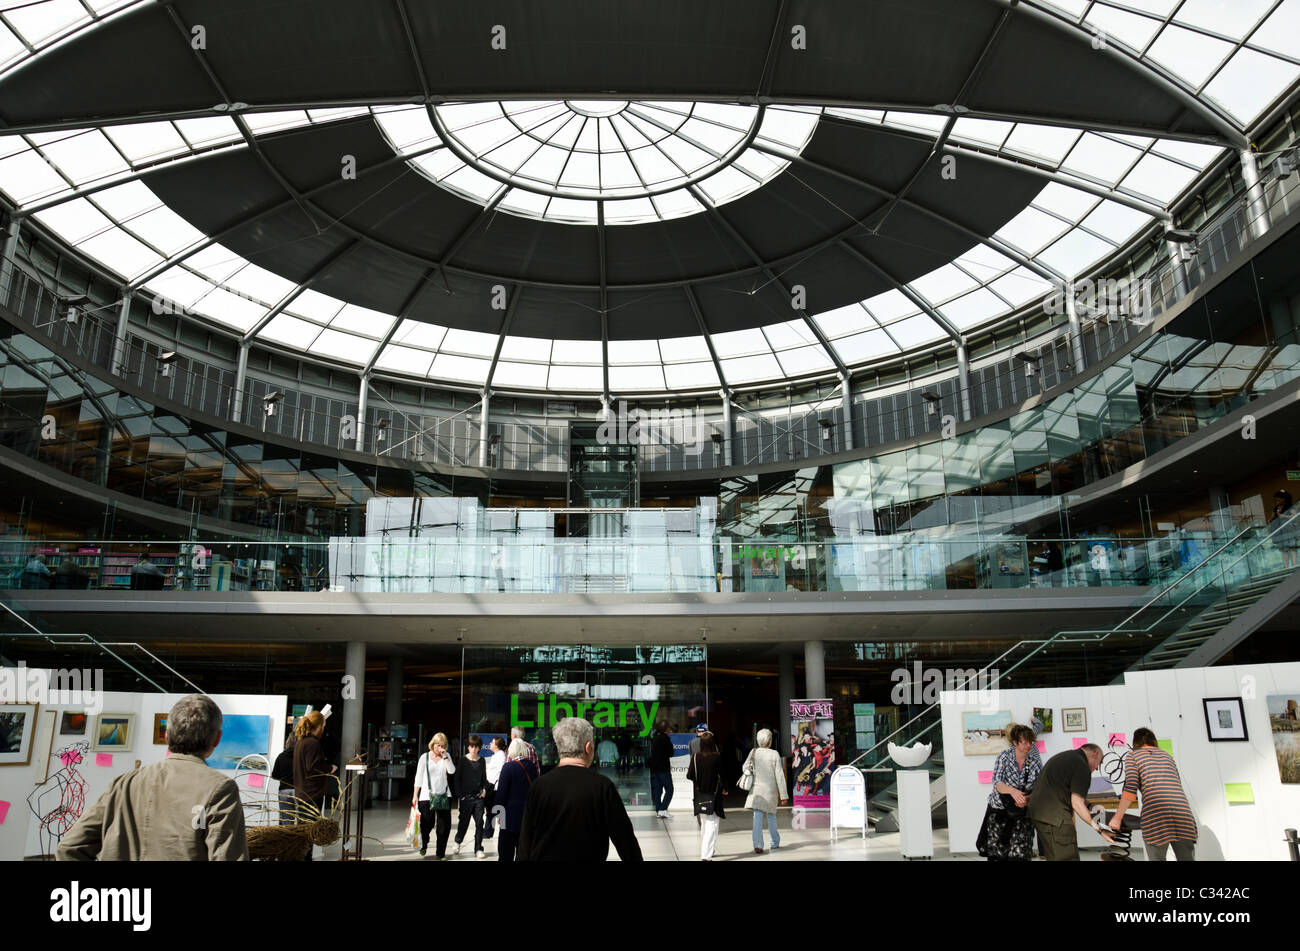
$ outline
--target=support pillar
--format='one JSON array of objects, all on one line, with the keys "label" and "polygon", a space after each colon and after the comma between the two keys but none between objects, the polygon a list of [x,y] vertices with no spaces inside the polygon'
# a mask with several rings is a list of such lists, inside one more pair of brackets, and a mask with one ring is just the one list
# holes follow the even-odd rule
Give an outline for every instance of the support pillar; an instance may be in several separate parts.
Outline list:
[{"label": "support pillar", "polygon": [[722,400],[722,466],[727,467],[733,466],[733,451],[732,447],[733,429],[732,405],[730,391],[723,388],[720,392]]},{"label": "support pillar", "polygon": [[491,391],[485,388],[482,392],[480,424],[479,468],[488,468],[490,463],[489,456],[489,446],[490,442],[489,423],[490,401]]},{"label": "support pillar", "polygon": [[[368,394],[370,386],[370,377],[364,373],[360,379],[358,394],[358,409],[356,427],[356,452],[366,452],[365,441],[366,424],[368,408]],[[376,455],[380,447],[376,446]]]},{"label": "support pillar", "polygon": [[1221,485],[1214,485],[1209,488],[1209,496],[1211,512],[1211,524],[1215,533],[1223,540],[1230,538],[1233,530],[1233,526],[1231,505],[1228,493],[1225,487]]},{"label": "support pillar", "polygon": [[132,292],[126,291],[120,305],[117,327],[115,331],[112,361],[111,366],[114,373],[120,375],[125,375],[127,368],[125,359],[126,349],[126,341],[130,308],[132,300]]},{"label": "support pillar", "polygon": [[968,422],[973,418],[969,369],[969,353],[967,345],[964,340],[957,344],[956,352],[958,372],[959,406],[963,421]]},{"label": "support pillar", "polygon": [[250,344],[245,340],[240,340],[234,388],[231,399],[230,416],[233,422],[241,422],[243,418],[244,406],[244,392],[247,381],[247,372]]},{"label": "support pillar", "polygon": [[841,374],[843,442],[842,449],[847,451],[854,449],[854,439],[851,378],[848,373]]},{"label": "support pillar", "polygon": [[388,676],[385,703],[385,721],[382,732],[386,733],[389,726],[394,723],[402,723],[403,660],[395,656],[388,659]]},{"label": "support pillar", "polygon": [[791,729],[790,702],[795,696],[794,656],[790,651],[782,651],[779,655],[779,676],[780,734],[776,737],[773,746],[784,755],[788,756],[792,754],[790,737]]},{"label": "support pillar", "polygon": [[20,231],[22,223],[21,219],[11,215],[8,220],[2,255],[0,259],[0,302],[7,302],[12,310],[17,310],[17,301],[10,300]]},{"label": "support pillar", "polygon": [[345,698],[342,702],[342,719],[339,782],[346,782],[348,777],[344,776],[342,767],[351,760],[363,743],[363,706],[365,690],[366,646],[363,641],[349,641],[346,648],[345,669]]},{"label": "support pillar", "polygon": [[1259,175],[1257,156],[1249,148],[1240,151],[1240,160],[1244,183],[1247,190],[1247,209],[1249,233],[1255,238],[1262,237],[1270,228],[1267,203],[1263,185]]},{"label": "support pillar", "polygon": [[1067,282],[1064,295],[1064,299],[1071,340],[1071,352],[1074,369],[1076,373],[1083,373],[1086,367],[1083,343],[1081,322],[1079,317],[1073,282]]},{"label": "support pillar", "polygon": [[826,694],[825,663],[824,656],[824,643],[818,639],[804,642],[805,664],[805,699],[812,699],[824,698]]},{"label": "support pillar", "polygon": [[1176,300],[1186,296],[1189,290],[1188,283],[1186,265],[1182,258],[1182,243],[1167,237],[1166,243],[1170,260]]}]

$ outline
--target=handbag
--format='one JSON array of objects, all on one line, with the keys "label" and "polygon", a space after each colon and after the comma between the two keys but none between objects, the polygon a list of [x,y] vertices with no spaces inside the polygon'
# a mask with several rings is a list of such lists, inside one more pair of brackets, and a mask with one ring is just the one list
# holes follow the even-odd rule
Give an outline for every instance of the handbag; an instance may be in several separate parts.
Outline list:
[{"label": "handbag", "polygon": [[[711,794],[696,796],[695,801],[696,809],[699,815],[706,816],[712,816],[716,815],[717,805],[717,799],[721,790],[721,778],[719,775],[717,787]],[[692,760],[693,766],[696,760],[693,755]],[[695,772],[698,782],[698,769]]]},{"label": "handbag", "polygon": [[429,761],[427,757],[425,763],[426,786],[430,791],[429,799],[430,809],[437,811],[448,811],[451,807],[451,803],[449,794],[434,794],[432,791],[431,777],[429,771]]},{"label": "handbag", "polygon": [[752,749],[742,769],[742,773],[739,779],[738,784],[739,789],[745,792],[752,792],[755,780],[754,752]]}]

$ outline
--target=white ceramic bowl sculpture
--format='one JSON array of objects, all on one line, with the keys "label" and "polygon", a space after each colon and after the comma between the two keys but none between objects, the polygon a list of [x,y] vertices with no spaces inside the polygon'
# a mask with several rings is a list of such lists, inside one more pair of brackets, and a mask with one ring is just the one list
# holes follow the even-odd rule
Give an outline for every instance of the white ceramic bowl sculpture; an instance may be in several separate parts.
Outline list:
[{"label": "white ceramic bowl sculpture", "polygon": [[928,759],[932,751],[932,744],[918,742],[910,747],[901,747],[891,742],[887,746],[890,759],[900,768],[907,768],[918,767]]}]

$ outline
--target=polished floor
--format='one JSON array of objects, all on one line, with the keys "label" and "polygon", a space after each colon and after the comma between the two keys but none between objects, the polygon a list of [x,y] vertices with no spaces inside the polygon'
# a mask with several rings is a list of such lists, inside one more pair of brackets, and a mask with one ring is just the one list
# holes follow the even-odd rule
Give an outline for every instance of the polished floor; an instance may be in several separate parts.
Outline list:
[{"label": "polished floor", "polygon": [[[792,810],[784,808],[779,817],[781,848],[758,855],[753,852],[750,811],[738,808],[730,810],[721,825],[714,861],[766,862],[785,861],[901,861],[898,833],[863,836],[841,829],[834,843],[827,827],[791,829]],[[631,810],[631,817],[644,858],[657,861],[700,861],[700,836],[695,818],[687,811],[673,813],[673,819],[662,820],[649,811]],[[374,802],[365,815],[364,859],[382,861],[435,861],[432,844],[428,856],[422,859],[406,840],[403,831],[409,811],[408,802]],[[976,855],[950,855],[946,829],[934,830],[934,861],[984,861]],[[452,857],[450,841],[447,861],[476,863],[472,850],[473,829],[471,825],[462,853]],[[318,859],[337,860],[342,849],[337,845],[316,852]],[[496,861],[495,839],[486,843],[486,861]],[[1100,851],[1084,851],[1084,860],[1098,860]],[[618,858],[611,846],[609,860]],[[453,814],[453,841],[455,832],[455,818]]]}]

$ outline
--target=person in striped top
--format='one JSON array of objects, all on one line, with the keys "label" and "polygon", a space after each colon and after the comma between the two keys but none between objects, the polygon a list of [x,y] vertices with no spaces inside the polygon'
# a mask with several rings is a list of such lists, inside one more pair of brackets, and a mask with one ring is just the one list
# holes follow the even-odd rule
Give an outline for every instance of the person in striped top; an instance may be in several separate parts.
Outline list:
[{"label": "person in striped top", "polygon": [[1133,734],[1133,749],[1125,759],[1125,779],[1117,811],[1110,824],[1111,828],[1119,830],[1125,811],[1141,796],[1141,828],[1148,861],[1165,861],[1167,847],[1172,845],[1176,861],[1194,861],[1197,827],[1176,766],[1172,756],[1158,747],[1156,737],[1150,729],[1140,727]]}]

